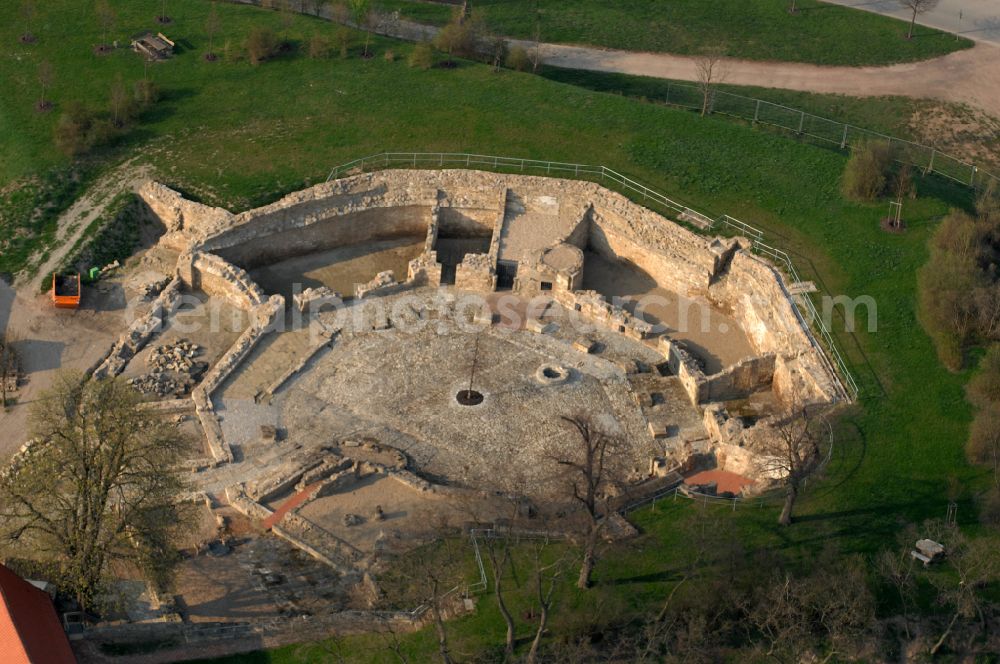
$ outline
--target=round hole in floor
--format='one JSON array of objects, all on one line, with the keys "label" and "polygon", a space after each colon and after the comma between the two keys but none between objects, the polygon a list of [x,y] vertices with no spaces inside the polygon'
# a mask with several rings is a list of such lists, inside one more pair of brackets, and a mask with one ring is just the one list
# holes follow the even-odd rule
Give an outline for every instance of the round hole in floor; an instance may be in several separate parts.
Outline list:
[{"label": "round hole in floor", "polygon": [[476,390],[460,390],[456,396],[456,400],[460,405],[467,406],[475,406],[481,404],[484,399],[484,395]]}]

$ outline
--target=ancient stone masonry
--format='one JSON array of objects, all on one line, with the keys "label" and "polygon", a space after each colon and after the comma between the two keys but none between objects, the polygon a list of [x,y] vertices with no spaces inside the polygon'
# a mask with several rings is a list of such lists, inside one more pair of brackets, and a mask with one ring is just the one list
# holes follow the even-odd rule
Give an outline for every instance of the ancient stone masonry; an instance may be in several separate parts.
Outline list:
[{"label": "ancient stone masonry", "polygon": [[134,321],[114,345],[106,358],[91,374],[97,379],[109,376],[116,376],[124,370],[128,363],[162,328],[166,318],[172,314],[180,298],[182,285],[180,279],[174,279],[160,294],[153,303],[148,313]]},{"label": "ancient stone masonry", "polygon": [[204,377],[201,384],[192,391],[196,412],[206,436],[206,442],[213,457],[220,463],[232,462],[233,458],[231,447],[224,437],[215,412],[211,395],[240,364],[264,335],[271,331],[275,320],[284,312],[284,299],[280,296],[274,295],[253,310],[250,324],[236,342],[210,370]]},{"label": "ancient stone masonry", "polygon": [[165,246],[182,251],[193,245],[192,239],[210,233],[210,228],[223,228],[234,220],[233,214],[225,210],[204,205],[186,200],[178,193],[162,184],[151,181],[143,185],[139,193],[151,213],[164,224],[166,232],[160,241]]},{"label": "ancient stone masonry", "polygon": [[189,281],[190,288],[199,289],[210,295],[223,297],[239,308],[249,311],[264,303],[267,298],[262,290],[249,276],[246,271],[233,265],[219,257],[209,253],[194,252]]},{"label": "ancient stone masonry", "polygon": [[[193,429],[204,435],[202,458],[190,459],[191,492],[180,498],[208,505],[203,525],[237,561],[193,558],[200,581],[209,570],[247,570],[243,583],[224,583],[244,611],[248,585],[286,585],[287,593],[321,593],[338,614],[346,603],[371,608],[380,594],[377,581],[396,556],[440,535],[440,526],[461,527],[473,513],[484,526],[511,532],[510,505],[550,536],[564,537],[574,513],[556,462],[574,443],[574,431],[564,420],[582,414],[622,442],[615,454],[623,469],[612,506],[623,509],[672,489],[712,485],[701,472],[719,470],[744,476],[732,493],[762,489],[775,479],[764,446],[790,408],[836,404],[846,393],[789,294],[801,292],[774,265],[750,252],[748,240],[705,237],[593,182],[459,170],[403,170],[357,174],[296,192],[269,205],[237,213],[187,200],[164,185],[149,182],[139,191],[149,213],[166,227],[159,244],[142,257],[147,270],[125,284],[138,294],[138,316],[92,371],[97,378],[125,374],[185,436]],[[247,565],[248,549],[278,546],[285,556]],[[628,537],[636,530],[616,515],[608,536]],[[712,220],[684,212],[681,220],[706,230]],[[303,561],[324,574],[307,580],[297,571]],[[371,622],[374,614],[358,610],[355,623]],[[19,454],[45,453],[41,440]],[[321,624],[325,613],[309,608],[312,623]],[[703,318],[687,325],[689,305]]]}]

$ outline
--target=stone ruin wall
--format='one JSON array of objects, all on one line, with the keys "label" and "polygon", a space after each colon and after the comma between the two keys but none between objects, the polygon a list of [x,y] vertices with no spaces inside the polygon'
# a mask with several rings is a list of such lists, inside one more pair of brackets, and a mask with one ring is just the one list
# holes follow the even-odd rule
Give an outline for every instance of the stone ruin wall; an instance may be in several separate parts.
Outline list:
[{"label": "stone ruin wall", "polygon": [[[508,191],[556,191],[565,214],[577,215],[581,220],[565,238],[553,238],[552,245],[565,241],[581,248],[589,246],[608,258],[629,261],[647,272],[660,286],[691,298],[706,297],[732,311],[758,354],[797,355],[797,360],[775,372],[776,380],[788,389],[811,381],[794,377],[798,369],[824,368],[824,363],[801,359],[817,350],[793,306],[776,269],[746,252],[735,251],[737,245],[704,238],[592,182],[459,170],[391,170],[348,177],[291,194],[268,206],[233,215],[222,209],[191,203],[164,186],[150,183],[140,192],[152,211],[160,216],[168,228],[167,241],[178,249],[197,248],[218,254],[219,259],[246,266],[331,247],[401,236],[425,237],[431,245],[443,224],[481,235],[492,225],[491,255],[496,247]],[[247,283],[242,270],[205,257],[196,259],[203,284],[222,293],[229,291],[245,309],[257,305],[263,296]],[[459,266],[460,286],[485,289],[493,284],[492,264],[473,253]],[[435,283],[440,274],[428,251],[417,262],[418,283]],[[828,387],[814,380],[808,389],[823,392]],[[269,236],[281,233],[280,243]]]},{"label": "stone ruin wall", "polygon": [[184,251],[192,245],[194,238],[206,236],[212,229],[225,228],[234,223],[236,216],[224,209],[205,205],[187,200],[179,193],[160,183],[148,181],[138,191],[150,214],[164,224],[165,232],[159,241],[162,245],[177,251]]},{"label": "stone ruin wall", "polygon": [[[708,299],[731,312],[744,329],[756,354],[769,358],[762,364],[741,364],[739,380],[728,373],[710,380],[691,362],[682,362],[667,349],[664,355],[675,368],[693,401],[700,403],[714,395],[743,391],[733,385],[772,382],[777,394],[787,396],[801,394],[805,400],[831,401],[842,392],[793,306],[777,269],[740,249],[738,240],[713,240],[699,236],[616,193],[590,182],[460,170],[391,170],[353,176],[291,194],[270,205],[234,215],[222,209],[191,203],[162,185],[148,184],[141,193],[147,204],[167,225],[166,243],[178,249],[196,249],[188,270],[179,270],[184,283],[225,297],[248,311],[262,304],[265,296],[238,265],[250,266],[309,252],[361,242],[407,236],[426,238],[425,253],[411,264],[408,285],[437,284],[441,270],[431,249],[441,228],[482,236],[492,228],[490,254],[469,254],[457,270],[456,286],[491,291],[495,285],[495,258],[509,191],[530,192],[549,191],[558,195],[561,212],[579,218],[566,237],[552,238],[551,247],[565,241],[582,249],[589,247],[608,258],[630,262],[648,273],[661,287],[693,299]],[[621,331],[622,322],[635,338],[644,338],[644,331],[630,329],[628,317],[598,306],[609,325]],[[576,280],[556,279],[556,296],[577,286]],[[537,266],[526,266],[525,279],[552,277]]]},{"label": "stone ruin wall", "polygon": [[651,276],[659,286],[686,297],[698,297],[707,291],[714,267],[714,257],[708,250],[707,241],[686,231],[675,224],[665,224],[661,216],[655,224],[653,220],[621,216],[631,211],[603,205],[601,201],[595,201],[589,235],[589,246],[607,259],[624,261],[634,264]]},{"label": "stone ruin wall", "polygon": [[231,304],[245,311],[252,311],[267,300],[267,296],[255,281],[242,269],[213,254],[197,251],[181,258],[188,270],[181,269],[182,280],[192,289],[199,289],[212,296],[224,298]]}]

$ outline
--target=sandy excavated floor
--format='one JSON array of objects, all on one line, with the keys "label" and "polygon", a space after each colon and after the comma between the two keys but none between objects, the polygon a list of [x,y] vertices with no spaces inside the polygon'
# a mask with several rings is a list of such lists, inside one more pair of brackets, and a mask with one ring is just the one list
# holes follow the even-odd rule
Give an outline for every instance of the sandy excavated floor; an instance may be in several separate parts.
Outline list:
[{"label": "sandy excavated floor", "polygon": [[360,244],[302,256],[252,270],[249,275],[268,293],[283,295],[290,302],[294,284],[301,284],[301,290],[325,286],[344,296],[353,296],[355,284],[367,283],[381,271],[392,270],[398,281],[404,281],[407,276],[409,261],[419,256],[424,247],[424,239],[402,238],[402,239]]},{"label": "sandy excavated floor", "polygon": [[[413,548],[440,533],[442,527],[459,527],[463,522],[484,521],[503,515],[496,505],[488,505],[483,501],[477,501],[473,504],[451,500],[413,489],[390,476],[370,476],[340,492],[313,500],[298,510],[298,514],[341,538],[362,551],[399,552]],[[358,525],[346,527],[343,520],[346,514],[358,515],[364,520]],[[373,519],[376,506],[381,506],[384,516],[382,520]]]},{"label": "sandy excavated floor", "polygon": [[178,570],[175,593],[181,600],[180,607],[190,622],[214,622],[243,621],[280,615],[289,616],[329,613],[346,607],[347,589],[332,569],[274,536],[264,535],[242,540],[231,552],[223,556],[202,555],[185,561]]},{"label": "sandy excavated floor", "polygon": [[[625,374],[612,360],[633,359],[650,366],[663,360],[650,346],[609,333],[592,332],[605,346],[599,355],[587,355],[573,349],[571,343],[578,336],[567,322],[550,334],[490,329],[479,334],[479,353],[473,387],[485,394],[485,402],[476,407],[460,406],[454,398],[458,391],[468,387],[477,334],[457,330],[451,320],[433,321],[416,330],[346,331],[275,394],[270,404],[253,402],[252,395],[290,366],[293,348],[306,346],[287,332],[260,349],[238,370],[217,400],[227,440],[239,446],[255,438],[261,424],[270,423],[286,429],[289,441],[310,446],[330,445],[342,440],[370,438],[408,452],[419,472],[476,487],[529,483],[533,493],[537,483],[554,475],[548,454],[573,443],[572,435],[560,416],[585,413],[625,440],[626,454],[636,471],[645,471],[650,457],[663,451],[660,444],[654,444]],[[678,430],[700,431],[701,419],[680,390],[667,390]],[[571,379],[563,385],[543,386],[534,377],[543,363],[570,367]],[[256,454],[251,445],[244,452],[252,462]]]},{"label": "sandy excavated floor", "polygon": [[[755,354],[741,326],[729,316],[705,304],[691,300],[681,301],[677,294],[658,287],[653,279],[634,267],[605,259],[592,252],[586,252],[585,260],[583,288],[595,290],[609,299],[623,298],[625,308],[640,316],[650,324],[666,325],[669,338],[681,340],[692,354],[703,362],[706,374],[714,374],[744,358]],[[635,311],[638,303],[641,311]]]}]

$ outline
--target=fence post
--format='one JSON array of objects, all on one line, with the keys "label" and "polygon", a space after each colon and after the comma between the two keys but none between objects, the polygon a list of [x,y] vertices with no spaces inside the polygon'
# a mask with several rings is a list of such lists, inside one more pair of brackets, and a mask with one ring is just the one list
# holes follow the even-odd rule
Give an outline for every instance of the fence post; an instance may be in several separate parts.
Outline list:
[{"label": "fence post", "polygon": [[664,103],[668,105],[670,104],[669,98],[670,96],[670,89],[671,85],[672,84],[668,83],[666,91],[665,101]]},{"label": "fence post", "polygon": [[973,164],[972,167],[970,182],[970,186],[974,188],[975,186],[975,180],[977,172],[977,167]]},{"label": "fence post", "polygon": [[803,132],[804,124],[805,112],[801,110],[800,115],[800,121],[798,130],[797,134],[802,134]]},{"label": "fence post", "polygon": [[756,123],[759,121],[759,112],[761,104],[761,100],[757,98],[756,103],[754,117],[753,122]]},{"label": "fence post", "polygon": [[847,144],[849,125],[845,124],[841,143],[840,148],[845,149]]},{"label": "fence post", "polygon": [[934,164],[936,153],[936,149],[932,148],[931,150],[931,154],[928,165],[925,171],[925,174],[928,174],[932,172],[934,168]]}]

